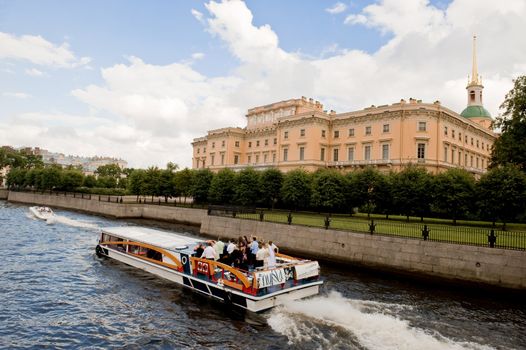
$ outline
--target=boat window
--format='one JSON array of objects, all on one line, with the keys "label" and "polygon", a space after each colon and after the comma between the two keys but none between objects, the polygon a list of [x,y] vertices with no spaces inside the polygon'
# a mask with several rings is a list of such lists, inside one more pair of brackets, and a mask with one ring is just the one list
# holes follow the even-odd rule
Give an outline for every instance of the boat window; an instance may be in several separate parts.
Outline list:
[{"label": "boat window", "polygon": [[162,261],[162,253],[159,252],[155,250],[151,249],[147,249],[146,256],[148,258],[159,261]]}]

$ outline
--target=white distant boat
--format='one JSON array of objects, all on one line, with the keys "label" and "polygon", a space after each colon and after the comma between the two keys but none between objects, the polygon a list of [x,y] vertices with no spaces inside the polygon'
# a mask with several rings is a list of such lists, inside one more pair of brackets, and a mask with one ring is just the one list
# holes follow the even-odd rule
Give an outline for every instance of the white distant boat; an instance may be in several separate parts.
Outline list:
[{"label": "white distant boat", "polygon": [[39,219],[43,220],[47,220],[54,217],[55,215],[51,208],[43,206],[34,206],[29,208],[29,209],[34,216]]},{"label": "white distant boat", "polygon": [[97,255],[105,256],[146,271],[223,302],[256,312],[271,308],[288,301],[316,295],[323,282],[320,278],[318,262],[296,258],[276,253],[276,265],[272,268],[259,268],[255,270],[247,271],[216,261],[202,258],[196,254],[195,249],[201,240],[151,229],[138,227],[113,227],[102,229],[100,240],[96,248]]}]

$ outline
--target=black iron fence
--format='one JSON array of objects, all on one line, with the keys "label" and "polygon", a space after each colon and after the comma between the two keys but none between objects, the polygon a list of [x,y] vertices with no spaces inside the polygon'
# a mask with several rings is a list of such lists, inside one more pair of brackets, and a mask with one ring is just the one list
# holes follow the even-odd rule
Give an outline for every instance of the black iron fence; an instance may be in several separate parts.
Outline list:
[{"label": "black iron fence", "polygon": [[480,227],[457,225],[450,225],[443,223],[423,223],[381,219],[367,219],[341,215],[325,215],[312,213],[296,212],[270,211],[252,208],[248,209],[236,207],[209,206],[208,215],[220,216],[285,224],[290,224],[341,230],[374,235],[393,236],[412,239],[416,239],[457,244],[480,246],[496,248],[519,250],[526,250],[526,231],[506,230],[488,227]]}]

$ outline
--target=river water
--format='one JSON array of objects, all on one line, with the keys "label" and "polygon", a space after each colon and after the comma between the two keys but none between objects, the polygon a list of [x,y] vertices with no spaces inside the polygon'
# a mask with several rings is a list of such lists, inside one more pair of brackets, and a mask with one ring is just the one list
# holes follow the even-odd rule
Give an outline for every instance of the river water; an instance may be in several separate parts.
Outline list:
[{"label": "river water", "polygon": [[118,348],[141,349],[148,348],[249,349],[526,349],[526,306],[520,299],[487,292],[457,290],[450,285],[438,286],[350,269],[322,265],[322,273],[326,282],[319,296],[295,302],[258,314],[234,310],[168,282],[110,260],[97,258],[94,253],[99,227],[133,225],[138,224],[59,210],[57,219],[50,223],[34,219],[26,206],[0,201],[0,348]]}]

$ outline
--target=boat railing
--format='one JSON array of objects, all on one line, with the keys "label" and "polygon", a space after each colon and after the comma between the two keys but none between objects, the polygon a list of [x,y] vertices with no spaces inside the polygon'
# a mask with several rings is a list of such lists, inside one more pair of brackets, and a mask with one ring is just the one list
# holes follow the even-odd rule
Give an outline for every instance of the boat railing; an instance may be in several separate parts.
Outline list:
[{"label": "boat railing", "polygon": [[[250,273],[217,261],[207,259],[203,258],[191,257],[190,260],[194,274],[200,273],[201,274],[206,275],[210,278],[215,279],[216,269],[217,267],[221,272],[222,283],[231,287],[249,292],[252,288],[253,282],[253,276],[250,276]],[[225,278],[225,271],[236,277],[236,281],[231,281]]]}]

